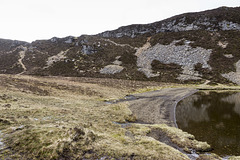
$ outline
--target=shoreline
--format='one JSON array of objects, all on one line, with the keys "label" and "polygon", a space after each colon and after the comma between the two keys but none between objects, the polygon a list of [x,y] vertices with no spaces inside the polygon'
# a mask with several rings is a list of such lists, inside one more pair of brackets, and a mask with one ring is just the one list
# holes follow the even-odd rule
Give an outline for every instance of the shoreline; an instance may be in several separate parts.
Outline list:
[{"label": "shoreline", "polygon": [[175,127],[178,128],[179,128],[176,121],[176,108],[178,103],[182,100],[198,92],[200,90],[193,90],[193,91],[182,97],[175,102],[174,107],[174,119]]},{"label": "shoreline", "polygon": [[133,113],[136,116],[137,122],[145,124],[166,124],[172,127],[174,127],[178,128],[176,124],[175,111],[177,103],[183,99],[197,92],[198,90],[199,89],[189,88],[165,88],[165,89],[154,91],[146,92],[138,94],[134,94],[134,99],[128,102],[130,103],[129,108]]},{"label": "shoreline", "polygon": [[[130,95],[133,97],[130,102],[129,108],[132,112],[135,117],[136,115],[136,123],[148,125],[160,125],[165,124],[169,126],[174,128],[179,129],[179,128],[176,122],[176,108],[178,103],[185,98],[194,94],[199,91],[203,91],[210,90],[217,92],[221,90],[218,88],[214,88],[208,87],[210,88],[201,87],[203,88],[166,88],[159,90],[147,92],[136,94]],[[168,141],[167,145],[171,146],[189,157],[189,159],[196,159],[201,157],[213,159],[232,159],[236,158],[236,159],[240,158],[240,157],[236,156],[229,156],[221,157],[211,152],[207,152],[212,149],[201,152],[203,153],[197,151],[193,149],[190,153],[183,148],[185,147],[179,147],[177,143],[172,141]],[[225,88],[224,91],[239,91],[239,89]],[[152,130],[153,134],[159,134],[159,132]],[[204,152],[209,154],[205,156]],[[156,116],[157,113],[161,116]],[[156,137],[152,136],[157,140]],[[165,143],[166,140],[162,141]]]}]

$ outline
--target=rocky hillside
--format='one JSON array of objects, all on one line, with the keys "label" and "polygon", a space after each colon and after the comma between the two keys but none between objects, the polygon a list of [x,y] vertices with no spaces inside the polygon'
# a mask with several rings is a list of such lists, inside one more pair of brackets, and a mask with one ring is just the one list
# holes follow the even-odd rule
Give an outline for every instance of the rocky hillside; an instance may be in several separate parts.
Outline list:
[{"label": "rocky hillside", "polygon": [[240,7],[234,8],[222,7],[217,9],[195,13],[188,13],[172,17],[168,19],[150,24],[142,25],[133,25],[122,27],[112,31],[108,31],[95,35],[84,35],[77,37],[54,38],[47,40],[38,40],[30,43],[0,39],[0,74],[7,74],[57,75],[66,76],[97,77],[103,77],[127,79],[138,80],[148,80],[168,82],[194,82],[231,83],[240,84]]}]

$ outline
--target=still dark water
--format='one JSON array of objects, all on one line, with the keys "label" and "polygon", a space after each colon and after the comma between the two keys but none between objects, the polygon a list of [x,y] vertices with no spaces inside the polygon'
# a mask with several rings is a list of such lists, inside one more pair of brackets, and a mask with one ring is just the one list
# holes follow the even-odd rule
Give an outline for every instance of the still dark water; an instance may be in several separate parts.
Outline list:
[{"label": "still dark water", "polygon": [[222,156],[233,155],[240,156],[240,92],[224,92],[220,93],[214,92],[198,92],[179,102],[176,108],[176,118],[178,126],[182,130],[187,132],[193,134],[197,140],[204,141],[208,142],[213,148],[213,152],[218,154]]}]

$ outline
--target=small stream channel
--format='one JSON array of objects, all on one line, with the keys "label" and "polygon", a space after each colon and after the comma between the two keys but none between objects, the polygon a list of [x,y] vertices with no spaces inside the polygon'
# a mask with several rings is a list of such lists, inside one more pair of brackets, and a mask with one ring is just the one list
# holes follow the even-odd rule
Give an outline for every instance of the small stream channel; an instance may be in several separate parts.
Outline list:
[{"label": "small stream channel", "polygon": [[202,92],[202,91],[194,94],[186,98],[179,102],[176,108],[176,121],[179,128],[195,136],[197,140],[208,142],[214,149],[212,152],[224,157],[232,155],[239,156],[240,154],[240,92],[218,92],[208,91]]}]

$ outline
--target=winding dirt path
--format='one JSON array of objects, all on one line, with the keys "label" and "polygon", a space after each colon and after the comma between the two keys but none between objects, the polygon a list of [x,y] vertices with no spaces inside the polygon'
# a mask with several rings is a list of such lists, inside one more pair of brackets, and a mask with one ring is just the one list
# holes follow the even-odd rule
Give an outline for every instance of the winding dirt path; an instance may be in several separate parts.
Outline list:
[{"label": "winding dirt path", "polygon": [[20,75],[26,72],[27,70],[26,66],[23,64],[23,60],[25,56],[26,50],[27,52],[27,47],[24,47],[22,46],[20,47],[24,50],[19,52],[20,59],[18,61],[21,66],[22,66],[23,70],[22,72],[17,75]]},{"label": "winding dirt path", "polygon": [[137,48],[132,46],[128,44],[120,44],[113,41],[109,39],[101,39],[103,40],[111,43],[117,46],[123,47],[127,47],[126,46],[134,49],[138,49]]}]

